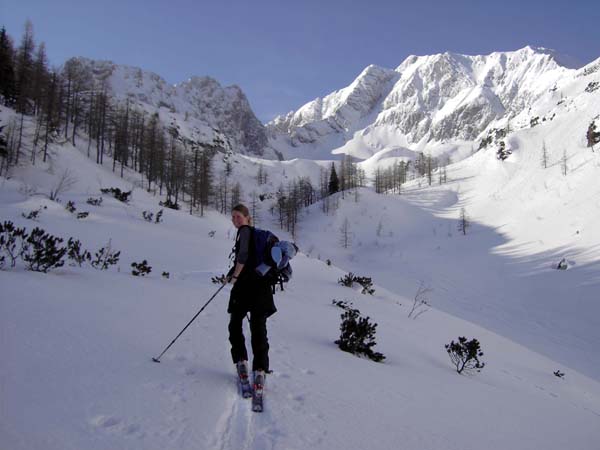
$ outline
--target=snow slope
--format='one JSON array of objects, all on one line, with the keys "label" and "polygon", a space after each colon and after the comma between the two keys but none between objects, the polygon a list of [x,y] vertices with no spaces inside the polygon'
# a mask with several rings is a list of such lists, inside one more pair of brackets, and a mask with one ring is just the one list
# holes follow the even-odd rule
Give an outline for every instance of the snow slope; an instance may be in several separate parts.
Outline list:
[{"label": "snow slope", "polygon": [[[485,287],[488,261],[511,271],[493,255],[481,254],[502,239],[480,225],[470,238],[446,237],[450,221],[400,199],[363,192],[363,203],[341,199],[336,221],[346,214],[358,221],[371,220],[372,228],[360,228],[375,237],[348,252],[332,246],[339,232],[311,213],[303,228],[316,227],[314,244],[299,235],[303,253],[294,259],[295,279],[276,299],[279,312],[269,320],[273,375],[267,379],[266,413],[251,414],[249,404],[237,395],[227,340],[226,288],[157,365],[152,361],[217,288],[209,277],[224,272],[235,231],[226,218],[213,213],[201,218],[165,209],[163,224],[146,223],[141,211],[158,211],[158,198],[136,188],[129,206],[105,196],[100,208],[85,204],[87,198],[100,196],[99,187],[136,187],[131,173],[124,181],[84,157],[78,150],[67,145],[51,147],[51,163],[15,172],[10,179],[0,179],[0,217],[30,229],[37,225],[63,238],[77,237],[87,249],[95,250],[111,239],[113,248],[122,251],[118,267],[105,271],[67,266],[46,274],[27,272],[21,267],[1,271],[0,327],[5,354],[0,370],[0,447],[14,450],[25,449],[303,449],[393,448],[414,449],[594,449],[600,441],[600,384],[570,368],[479,326],[437,310],[439,297],[431,298],[435,308],[413,320],[407,317],[414,287],[390,281],[420,277],[424,262],[431,263],[436,251],[454,263],[454,275],[463,271],[457,261],[470,260],[463,247],[477,254],[469,261],[470,279],[481,277],[476,288]],[[378,324],[376,349],[388,357],[381,365],[340,351],[333,342],[338,338],[341,311],[330,302],[346,298]],[[460,335],[478,338],[482,345],[486,367],[476,376],[458,376],[451,366],[443,345]],[[372,297],[336,283],[346,273],[335,264],[375,277],[376,291]],[[50,202],[44,195],[67,166],[79,179],[72,189],[61,195],[62,203]],[[412,201],[423,202],[430,196],[430,208],[454,203],[456,193],[421,189]],[[444,281],[449,297],[462,294],[465,283],[442,272],[431,278]],[[154,271],[145,279],[130,276],[130,263],[147,259]],[[375,257],[394,253],[394,272],[380,273]],[[91,216],[79,221],[62,206],[70,200]],[[37,223],[23,218],[21,214],[46,205]],[[582,272],[574,270],[560,273],[576,285]],[[423,233],[442,236],[421,247]],[[387,213],[382,230],[377,238],[377,223]],[[432,275],[446,264],[429,264]],[[558,369],[567,374],[561,380],[551,373]],[[334,266],[324,264],[325,255],[332,258]],[[170,272],[170,279],[161,278],[162,271]]]},{"label": "snow slope", "polygon": [[[515,129],[505,139],[512,153],[504,162],[496,159],[497,143],[475,152],[470,142],[431,149],[432,153],[452,150],[459,155],[458,162],[448,167],[448,183],[439,185],[439,174],[434,172],[432,187],[424,177],[406,183],[402,197],[381,198],[368,191],[360,193],[365,198],[353,205],[352,193],[331,218],[312,213],[298,229],[303,247],[316,248],[323,258],[332,258],[341,266],[357,271],[367,267],[380,283],[395,292],[410,296],[422,279],[436,291],[434,304],[446,311],[482,325],[600,380],[600,358],[597,350],[600,343],[599,265],[600,257],[600,233],[596,227],[600,217],[599,152],[587,147],[585,136],[588,125],[600,115],[598,92],[589,88],[600,84],[600,73],[597,61],[580,70],[561,86],[566,96],[560,101],[550,91],[529,111],[514,118]],[[398,160],[410,159],[410,149],[399,147],[380,151],[360,164],[369,174]],[[350,251],[339,254],[339,230],[346,217],[350,220],[354,241]],[[474,224],[467,236],[458,236],[457,225],[462,207]],[[571,269],[561,273],[554,268],[564,257]],[[332,240],[319,232],[324,229],[336,235]],[[541,164],[544,146],[547,154],[547,168]],[[539,117],[539,125],[529,126],[531,117]]]}]

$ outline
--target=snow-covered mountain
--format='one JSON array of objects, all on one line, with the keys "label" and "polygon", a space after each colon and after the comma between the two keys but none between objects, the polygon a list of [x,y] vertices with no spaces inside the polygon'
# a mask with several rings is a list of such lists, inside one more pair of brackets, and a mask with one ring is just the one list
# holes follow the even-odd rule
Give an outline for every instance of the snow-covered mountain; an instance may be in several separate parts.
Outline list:
[{"label": "snow-covered mountain", "polygon": [[[143,213],[159,211],[161,197],[140,187],[139,175],[126,169],[124,178],[87,157],[86,141],[50,143],[48,161],[16,165],[7,177],[0,177],[0,217],[30,230],[37,226],[66,240],[72,236],[93,252],[108,243],[122,252],[117,268],[105,271],[70,264],[46,274],[29,272],[22,263],[0,270],[0,325],[8,354],[0,368],[3,406],[0,410],[0,447],[13,449],[118,448],[145,449],[389,448],[457,450],[462,449],[595,449],[600,438],[599,289],[600,152],[586,148],[585,129],[600,116],[600,59],[576,71],[559,66],[555,57],[536,49],[523,49],[522,58],[464,57],[445,55],[448,62],[439,72],[438,91],[423,82],[437,57],[409,58],[400,72],[370,66],[352,86],[306,106],[272,135],[271,144],[289,152],[330,155],[332,149],[370,157],[359,164],[369,173],[420,148],[461,155],[448,168],[448,182],[430,184],[423,178],[408,179],[399,195],[377,195],[370,187],[328,198],[328,214],[319,202],[302,211],[295,238],[303,252],[293,260],[294,280],[276,296],[279,312],[269,320],[273,375],[267,381],[266,413],[254,415],[236,390],[227,341],[226,293],[222,292],[157,365],[150,361],[216,290],[209,278],[224,272],[235,231],[227,218],[209,209],[203,218],[165,208],[162,223],[149,223]],[[130,98],[197,139],[228,136],[210,127],[218,109],[206,97],[227,98],[209,79],[190,80],[185,96],[153,74],[92,62],[97,79],[107,78],[116,97]],[[275,161],[237,153],[230,159],[234,176],[246,189],[242,198],[271,192],[300,175],[317,181],[328,161],[299,160]],[[340,310],[332,305],[333,300],[347,300],[379,324],[376,348],[388,357],[383,365],[340,352],[333,342],[339,337]],[[432,128],[450,118],[483,127],[477,138],[455,135],[444,145],[426,131],[419,139],[418,119],[408,133],[399,132],[401,122],[393,122],[391,92],[426,110]],[[456,375],[443,345],[461,335],[481,340],[486,368],[474,377]],[[503,138],[513,154],[505,161],[498,160],[493,145],[471,154],[471,147],[493,127],[505,127],[510,116],[510,129]],[[372,297],[336,283],[348,271],[373,278],[376,290]],[[254,213],[259,225],[292,239],[277,227],[267,195]],[[407,316],[420,284],[430,289],[427,313],[414,320]],[[109,185],[134,192],[128,205],[106,195],[101,205],[88,203]],[[155,270],[144,278],[131,276],[131,263],[146,260]],[[53,202],[47,195],[70,172],[74,183]],[[465,236],[456,231],[460,209],[465,208],[472,226]],[[463,72],[475,80],[490,79],[479,88],[455,80]],[[16,122],[16,112],[0,106],[1,123]],[[348,249],[339,244],[339,235],[344,223],[352,238]],[[24,139],[34,139],[35,121],[26,117]],[[261,163],[270,181],[257,187],[256,174]],[[87,215],[81,219],[64,208],[69,201]],[[417,89],[412,95],[399,87],[403,79]],[[207,119],[189,101],[197,95]],[[295,131],[309,138],[292,146]],[[223,171],[223,159],[217,158],[216,171]],[[562,259],[568,270],[555,270]],[[540,163],[545,148],[547,164]],[[36,209],[40,217],[27,218]]]},{"label": "snow-covered mountain", "polygon": [[176,124],[185,137],[196,140],[209,141],[217,137],[224,141],[225,147],[235,152],[258,155],[263,155],[267,139],[264,127],[254,114],[245,95],[237,85],[223,87],[213,78],[195,76],[177,85],[170,85],[159,75],[134,67],[115,64],[109,61],[98,61],[82,58],[77,58],[81,65],[92,73],[97,85],[101,87],[105,79],[107,88],[115,98],[123,100],[129,99],[136,102],[139,107],[154,112],[159,112],[162,122],[166,125]]},{"label": "snow-covered mountain", "polygon": [[78,58],[79,62],[91,72],[100,87],[105,79],[106,85],[113,96],[124,101],[130,98],[140,108],[159,113],[162,122],[167,126],[176,126],[182,135],[192,140],[210,142],[223,141],[226,148],[234,152],[272,159],[291,158],[329,159],[344,153],[364,160],[384,150],[377,160],[399,153],[410,159],[413,152],[422,151],[432,154],[449,153],[454,156],[457,144],[476,148],[489,129],[505,127],[519,116],[529,125],[526,115],[543,104],[556,105],[565,95],[567,87],[582,72],[567,66],[563,59],[549,49],[528,47],[512,52],[498,52],[482,56],[471,56],[449,53],[424,56],[410,56],[394,70],[370,65],[348,86],[309,103],[264,125],[256,118],[246,97],[238,86],[223,87],[211,77],[193,77],[177,85],[170,85],[158,75],[138,68],[101,61]]},{"label": "snow-covered mountain", "polygon": [[323,98],[318,98],[285,116],[279,116],[267,125],[271,146],[289,157],[301,155],[319,157],[333,153],[346,153],[364,159],[381,150],[400,146],[421,150],[425,147],[447,142],[475,141],[489,126],[504,124],[549,94],[560,99],[562,85],[574,76],[577,70],[564,66],[560,57],[548,49],[528,47],[512,52],[498,52],[483,56],[470,56],[448,53],[425,56],[410,56],[394,70],[373,66],[367,67],[352,84]]}]

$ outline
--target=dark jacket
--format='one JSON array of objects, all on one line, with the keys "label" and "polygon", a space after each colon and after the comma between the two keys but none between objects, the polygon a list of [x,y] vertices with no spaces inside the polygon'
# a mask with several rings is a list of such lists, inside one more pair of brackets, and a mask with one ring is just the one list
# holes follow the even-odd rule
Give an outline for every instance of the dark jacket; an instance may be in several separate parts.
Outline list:
[{"label": "dark jacket", "polygon": [[[236,237],[234,268],[238,261],[238,254],[247,252],[247,258],[242,271],[232,288],[227,312],[263,314],[268,317],[277,311],[274,303],[272,289],[267,280],[259,276],[255,271],[257,263],[254,239],[254,227],[243,226],[238,229]],[[247,227],[251,231],[247,249],[240,248],[240,232]]]}]

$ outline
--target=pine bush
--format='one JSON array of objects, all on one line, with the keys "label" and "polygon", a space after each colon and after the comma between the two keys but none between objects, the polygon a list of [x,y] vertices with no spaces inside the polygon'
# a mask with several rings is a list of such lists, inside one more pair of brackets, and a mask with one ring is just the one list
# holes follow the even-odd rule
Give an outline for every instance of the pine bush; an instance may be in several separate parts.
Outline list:
[{"label": "pine bush", "polygon": [[68,201],[65,207],[65,209],[71,213],[74,213],[76,210],[75,203],[72,201]]},{"label": "pine bush", "polygon": [[27,245],[27,239],[28,235],[25,228],[19,228],[14,226],[13,222],[9,221],[0,222],[0,257],[2,261],[0,268],[2,268],[6,262],[10,261],[10,266],[15,267],[17,258],[19,258],[24,252]]},{"label": "pine bush", "polygon": [[486,364],[478,359],[483,356],[480,345],[477,339],[473,339],[468,342],[466,337],[458,337],[458,342],[451,341],[451,343],[445,345],[446,350],[459,375],[463,372],[468,373],[479,372]]},{"label": "pine bush", "polygon": [[339,279],[338,280],[338,284],[339,284],[346,287],[352,287],[354,282],[354,274],[351,272]]},{"label": "pine bush", "polygon": [[156,213],[156,217],[152,212],[147,211],[143,211],[142,214],[143,218],[148,222],[153,222],[158,224],[158,223],[162,222],[162,217],[164,210],[161,209],[160,211]]},{"label": "pine bush", "polygon": [[348,300],[337,300],[333,299],[332,302],[332,304],[340,308],[347,310],[352,309],[352,303],[347,301]]},{"label": "pine bush", "polygon": [[375,336],[377,324],[369,321],[370,317],[361,317],[359,310],[347,307],[341,316],[342,322],[340,326],[341,335],[339,340],[335,342],[341,350],[357,355],[362,355],[376,362],[381,362],[386,358],[383,354],[378,352],[374,352],[372,348],[376,345]]},{"label": "pine bush", "polygon": [[102,197],[96,198],[91,197],[87,199],[86,203],[91,205],[94,206],[101,206],[103,199]]},{"label": "pine bush", "polygon": [[357,276],[351,272],[346,275],[338,280],[338,284],[342,285],[346,287],[353,287],[354,283],[358,284],[362,287],[361,294],[368,294],[373,295],[375,291],[373,287],[372,278],[368,277]]},{"label": "pine bush", "polygon": [[103,194],[110,194],[116,199],[124,203],[128,203],[129,199],[129,197],[132,193],[132,191],[129,191],[125,192],[118,188],[111,187],[111,188],[100,189]]},{"label": "pine bush", "polygon": [[174,202],[173,202],[169,199],[168,199],[163,202],[161,201],[159,202],[159,206],[161,206],[172,209],[177,210],[181,209],[180,208],[180,206],[178,203]]},{"label": "pine bush", "polygon": [[109,240],[108,244],[100,249],[95,253],[95,257],[90,264],[95,268],[99,270],[107,270],[110,266],[115,265],[118,263],[120,255],[120,251],[114,252],[111,247],[111,241]]},{"label": "pine bush", "polygon": [[82,249],[81,242],[70,237],[67,243],[67,255],[69,259],[75,263],[80,267],[86,262],[90,263],[91,259],[91,255],[89,251]]},{"label": "pine bush", "polygon": [[496,153],[497,159],[501,160],[502,161],[506,160],[512,153],[511,149],[506,148],[506,145],[504,141],[500,141],[498,149]]},{"label": "pine bush", "polygon": [[142,276],[142,277],[152,272],[152,267],[147,265],[147,260],[144,260],[140,263],[133,262],[131,265],[132,269],[132,275],[135,276]]},{"label": "pine bush", "polygon": [[64,257],[67,252],[67,248],[58,246],[64,239],[48,234],[42,229],[36,227],[31,231],[26,240],[28,245],[22,255],[23,261],[28,265],[28,269],[32,271],[42,272],[46,273],[49,269],[58,268],[64,265]]},{"label": "pine bush", "polygon": [[27,215],[24,213],[22,213],[22,217],[27,218],[25,219],[37,221],[41,213],[42,209],[47,209],[47,207],[45,206],[40,206],[40,208],[39,209],[30,211]]},{"label": "pine bush", "polygon": [[368,277],[360,277],[356,276],[354,281],[358,283],[358,284],[362,286],[362,294],[368,294],[373,295],[375,291],[373,287],[372,278]]}]

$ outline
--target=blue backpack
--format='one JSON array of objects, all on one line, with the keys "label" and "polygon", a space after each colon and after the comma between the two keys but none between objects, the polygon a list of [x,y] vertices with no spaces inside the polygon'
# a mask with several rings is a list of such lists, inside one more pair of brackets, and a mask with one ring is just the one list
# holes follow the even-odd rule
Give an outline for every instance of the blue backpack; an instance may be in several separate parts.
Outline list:
[{"label": "blue backpack", "polygon": [[298,248],[294,243],[287,241],[280,241],[276,235],[269,231],[257,228],[253,228],[256,262],[256,266],[255,271],[259,276],[267,279],[272,287],[273,293],[275,293],[275,287],[278,283],[283,292],[283,283],[287,283],[292,278],[292,269],[289,261],[296,255]]}]

